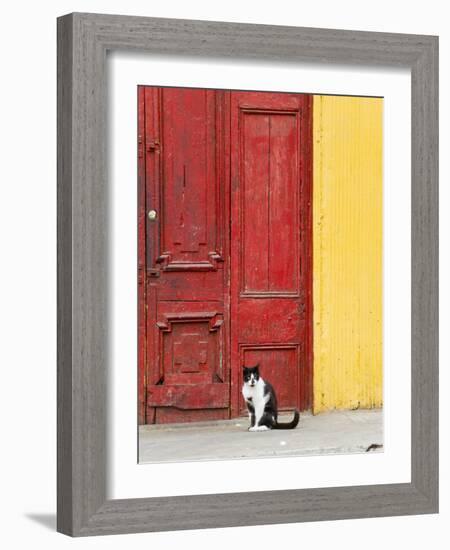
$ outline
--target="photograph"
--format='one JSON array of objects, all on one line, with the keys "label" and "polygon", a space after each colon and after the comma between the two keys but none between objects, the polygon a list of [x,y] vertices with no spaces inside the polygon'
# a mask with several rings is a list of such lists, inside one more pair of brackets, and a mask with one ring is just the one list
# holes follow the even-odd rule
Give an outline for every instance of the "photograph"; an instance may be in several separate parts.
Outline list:
[{"label": "photograph", "polygon": [[139,463],[219,460],[383,452],[383,97],[156,86],[143,83],[137,87],[138,260],[136,282],[138,289],[138,385]]},{"label": "photograph", "polygon": [[359,0],[308,2],[257,2],[51,0],[44,3],[8,2],[4,7],[0,134],[2,138],[2,319],[2,539],[6,548],[141,550],[259,550],[288,548],[388,550],[398,542],[409,550],[423,550],[431,541],[447,540],[450,520],[450,400],[439,396],[450,384],[450,296],[445,281],[450,279],[450,184],[450,129],[450,29],[445,2],[412,0],[408,5],[382,0],[370,7]]}]

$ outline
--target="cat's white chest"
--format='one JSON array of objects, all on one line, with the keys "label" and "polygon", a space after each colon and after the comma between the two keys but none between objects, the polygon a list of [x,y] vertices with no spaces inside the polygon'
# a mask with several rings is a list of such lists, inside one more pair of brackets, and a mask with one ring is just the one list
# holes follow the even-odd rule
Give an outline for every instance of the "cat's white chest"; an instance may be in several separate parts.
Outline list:
[{"label": "cat's white chest", "polygon": [[250,401],[253,406],[255,417],[255,426],[249,429],[252,431],[259,431],[268,429],[266,426],[259,426],[259,422],[263,414],[266,403],[270,395],[264,395],[264,390],[265,384],[263,380],[259,379],[257,383],[253,386],[244,383],[242,388],[242,392],[243,396],[246,401]]},{"label": "cat's white chest", "polygon": [[264,384],[261,379],[253,387],[247,384],[243,384],[242,392],[244,399],[252,401],[254,406],[256,405],[256,402],[262,400],[264,397]]}]

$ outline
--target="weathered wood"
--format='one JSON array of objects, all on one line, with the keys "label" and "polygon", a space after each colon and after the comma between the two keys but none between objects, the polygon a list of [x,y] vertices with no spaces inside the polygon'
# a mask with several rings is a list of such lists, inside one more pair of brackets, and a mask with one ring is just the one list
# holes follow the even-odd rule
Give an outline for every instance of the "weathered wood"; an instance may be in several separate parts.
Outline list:
[{"label": "weathered wood", "polygon": [[138,283],[138,394],[138,418],[139,424],[144,424],[146,419],[147,396],[146,393],[146,380],[148,376],[147,369],[147,317],[146,298],[147,294],[146,259],[146,223],[147,209],[146,186],[146,169],[145,138],[144,129],[142,124],[145,119],[145,94],[144,88],[139,87],[138,92],[138,128],[137,145],[138,157],[137,161],[138,171]]},{"label": "weathered wood", "polygon": [[313,203],[314,281],[314,413],[340,408],[347,409],[382,407],[383,402],[383,233],[386,233],[386,244],[391,237],[389,232],[383,230],[383,98],[324,95],[314,97],[314,186]]},{"label": "weathered wood", "polygon": [[200,383],[200,392],[197,384],[186,385],[179,382],[174,384],[168,384],[157,386],[152,386],[149,391],[149,406],[168,407],[176,407],[180,409],[205,409],[228,408],[229,402],[229,390],[227,385],[215,383]]},{"label": "weathered wood", "polygon": [[308,347],[312,325],[312,310],[309,299],[311,284],[311,168],[311,96],[304,94],[261,92],[231,92],[231,308],[233,313],[231,342],[232,370],[235,415],[245,409],[240,390],[242,365],[253,365],[259,363],[263,378],[268,380],[275,386],[281,409],[309,409],[312,403],[311,360]]},{"label": "weathered wood", "polygon": [[[243,364],[260,364],[262,375],[276,387],[280,409],[309,409],[312,403],[312,365],[310,347],[312,325],[311,288],[311,97],[303,94],[241,92],[199,89],[142,87],[138,91],[145,99],[139,114],[139,137],[138,160],[145,168],[147,210],[155,209],[156,219],[147,221],[140,204],[139,211],[146,229],[139,232],[139,284],[143,285],[141,271],[147,269],[146,293],[141,293],[139,312],[147,319],[145,341],[140,341],[141,372],[145,372],[146,389],[140,388],[140,394],[147,393],[145,422],[184,421],[191,417],[187,409],[208,409],[205,415],[211,418],[211,408],[220,408],[208,399],[208,384],[213,382],[226,386],[229,395],[232,380],[231,401],[220,401],[227,411],[217,411],[217,418],[237,416],[246,410],[240,392]],[[204,300],[214,300],[222,319],[220,336],[208,333],[208,304]],[[162,308],[176,309],[177,325],[166,331],[164,320],[156,321]],[[175,383],[184,405],[164,416],[157,413],[158,407],[177,406]],[[224,203],[229,194],[231,176],[233,183],[231,203],[232,217]],[[232,234],[231,257],[223,241],[226,234]],[[230,300],[234,318],[224,314],[224,306]],[[171,399],[167,399],[162,388],[171,384]],[[234,327],[230,347],[228,343],[230,324]],[[231,135],[225,135],[225,127],[231,127]],[[186,384],[196,385],[186,393]],[[225,166],[232,168],[225,178]],[[158,329],[171,334],[160,335]]]},{"label": "weathered wood", "polygon": [[[147,395],[144,423],[190,421],[194,409],[198,420],[203,420],[200,409],[205,408],[205,419],[228,417],[229,401],[229,371],[228,352],[229,316],[226,310],[229,266],[225,235],[230,214],[225,210],[224,198],[228,194],[229,182],[225,178],[226,145],[223,140],[225,120],[224,113],[227,92],[187,88],[163,88],[143,86],[138,90],[144,97],[144,107],[139,117],[139,133],[142,137],[142,153],[145,163],[146,211],[154,210],[157,216],[152,220],[145,216],[145,230],[139,233],[139,262],[145,266],[146,282],[145,307],[139,309],[146,318],[144,341],[146,352],[145,365],[140,368],[146,372],[145,389],[139,390]],[[213,394],[220,398],[215,405],[212,400]],[[213,392],[212,383],[218,386]]]}]

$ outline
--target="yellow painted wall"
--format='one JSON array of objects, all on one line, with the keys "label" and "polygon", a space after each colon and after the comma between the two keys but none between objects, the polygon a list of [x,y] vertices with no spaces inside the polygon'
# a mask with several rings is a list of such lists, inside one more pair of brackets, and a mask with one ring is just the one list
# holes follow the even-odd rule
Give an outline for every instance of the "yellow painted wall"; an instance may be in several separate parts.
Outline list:
[{"label": "yellow painted wall", "polygon": [[322,96],[314,96],[313,130],[314,148],[313,211],[313,290],[314,314],[314,412],[338,408],[368,408],[382,405],[382,118],[383,99]]}]

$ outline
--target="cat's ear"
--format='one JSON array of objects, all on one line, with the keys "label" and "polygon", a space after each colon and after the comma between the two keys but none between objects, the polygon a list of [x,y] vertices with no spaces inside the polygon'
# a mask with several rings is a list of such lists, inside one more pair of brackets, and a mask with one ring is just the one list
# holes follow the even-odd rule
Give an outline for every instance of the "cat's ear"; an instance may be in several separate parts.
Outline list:
[{"label": "cat's ear", "polygon": [[259,365],[260,367],[259,363],[257,364],[253,367],[255,370],[259,370]]}]

